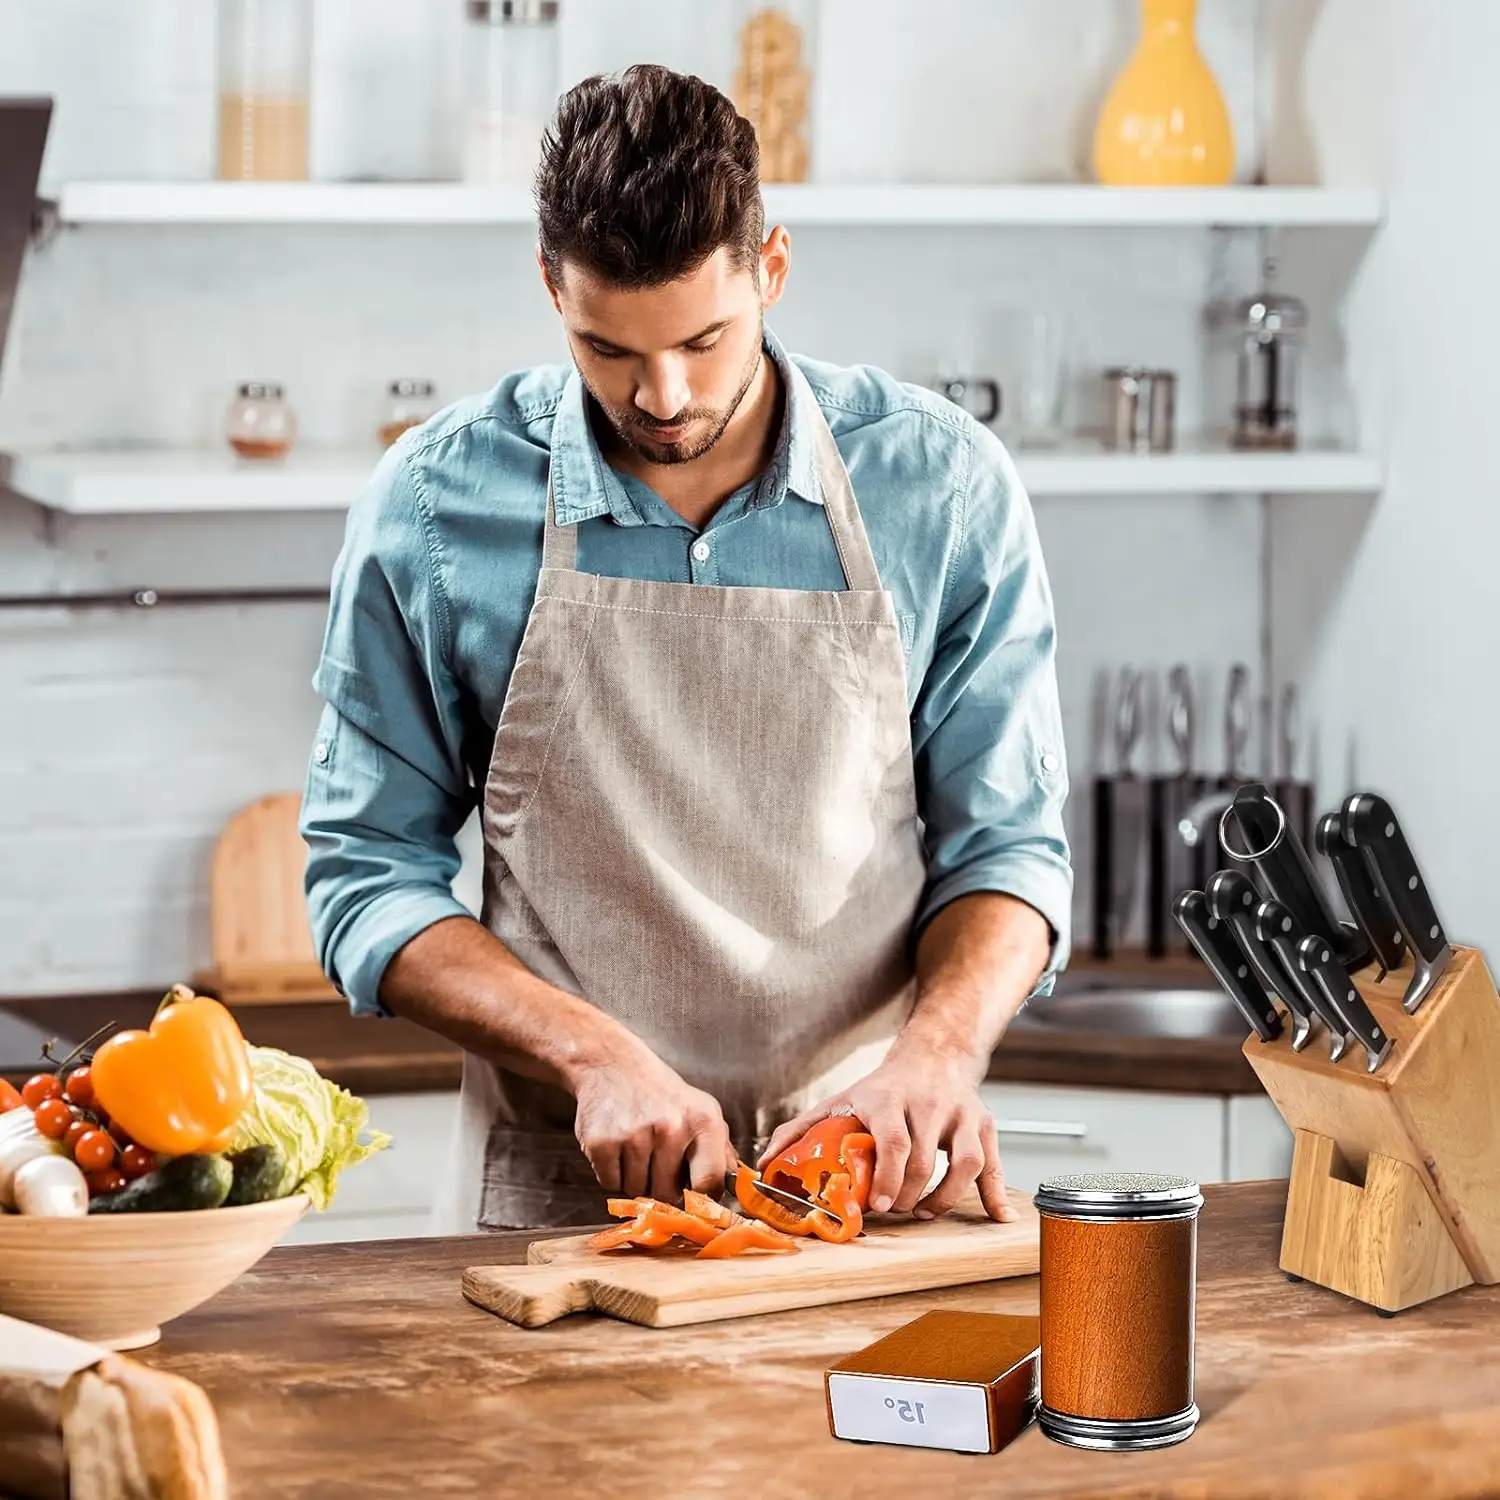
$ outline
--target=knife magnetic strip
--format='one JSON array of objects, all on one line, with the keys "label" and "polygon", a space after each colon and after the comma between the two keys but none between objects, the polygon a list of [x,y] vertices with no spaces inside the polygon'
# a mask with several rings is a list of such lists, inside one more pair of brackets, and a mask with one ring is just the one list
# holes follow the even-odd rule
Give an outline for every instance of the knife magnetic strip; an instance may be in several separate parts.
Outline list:
[{"label": "knife magnetic strip", "polygon": [[1412,973],[1409,962],[1376,983],[1372,967],[1351,978],[1395,1046],[1376,1073],[1365,1072],[1363,1049],[1355,1049],[1336,1065],[1318,1047],[1294,1053],[1288,1034],[1267,1042],[1251,1037],[1244,1054],[1297,1139],[1281,1258],[1282,1269],[1393,1312],[1472,1282],[1500,1282],[1500,996],[1480,951],[1455,945],[1453,962],[1415,1016],[1407,1014],[1401,1002]]}]

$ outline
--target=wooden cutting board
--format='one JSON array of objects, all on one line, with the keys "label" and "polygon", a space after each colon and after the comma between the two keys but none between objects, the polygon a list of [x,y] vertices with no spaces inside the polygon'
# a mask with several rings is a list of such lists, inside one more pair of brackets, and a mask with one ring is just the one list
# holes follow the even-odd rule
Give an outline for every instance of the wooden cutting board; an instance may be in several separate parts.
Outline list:
[{"label": "wooden cutting board", "polygon": [[648,1327],[674,1327],[1036,1273],[1039,1261],[1039,1222],[1029,1196],[1013,1191],[1008,1195],[1021,1216],[1015,1223],[996,1224],[975,1208],[962,1208],[938,1220],[921,1222],[905,1218],[873,1219],[865,1235],[843,1246],[805,1239],[797,1254],[751,1255],[723,1261],[696,1260],[692,1250],[595,1252],[586,1247],[587,1235],[538,1241],[528,1247],[528,1265],[480,1265],[466,1269],[461,1286],[468,1300],[521,1327],[538,1328],[570,1313],[592,1311]]}]

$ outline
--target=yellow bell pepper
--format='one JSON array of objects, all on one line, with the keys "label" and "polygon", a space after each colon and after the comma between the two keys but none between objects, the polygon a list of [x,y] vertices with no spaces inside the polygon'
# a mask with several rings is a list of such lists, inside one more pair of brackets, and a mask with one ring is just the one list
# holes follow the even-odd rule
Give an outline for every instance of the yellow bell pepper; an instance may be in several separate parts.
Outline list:
[{"label": "yellow bell pepper", "polygon": [[149,1150],[168,1155],[223,1150],[254,1093],[254,1077],[245,1041],[232,1014],[219,1002],[176,985],[146,1031],[123,1031],[105,1041],[94,1054],[91,1067],[93,1090],[100,1107],[134,1140]]}]

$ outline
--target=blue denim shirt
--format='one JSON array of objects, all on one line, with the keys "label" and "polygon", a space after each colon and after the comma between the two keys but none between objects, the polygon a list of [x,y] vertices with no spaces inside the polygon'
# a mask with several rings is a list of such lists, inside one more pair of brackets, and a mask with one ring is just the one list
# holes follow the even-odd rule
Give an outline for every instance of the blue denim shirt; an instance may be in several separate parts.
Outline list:
[{"label": "blue denim shirt", "polygon": [[[558,521],[578,525],[578,567],[603,575],[715,585],[837,590],[845,585],[819,494],[809,413],[789,400],[775,459],[763,474],[727,500],[704,528],[712,544],[702,562],[690,550],[699,534],[646,485],[604,463],[590,428],[583,387],[570,366],[512,373],[487,394],[460,402],[397,441],[351,508],[314,685],[325,704],[306,782],[302,829],[310,849],[306,893],[320,962],[360,1014],[384,1014],[377,995],[384,969],[400,947],[436,920],[468,913],[450,889],[460,863],[454,840],[483,788],[494,734],[537,583],[550,453]],[[1053,605],[1030,504],[997,437],[941,398],[868,367],[838,368],[798,358],[849,471],[884,585],[893,595],[907,657],[912,746],[929,873],[916,929],[953,898],[976,891],[1008,891],[1041,911],[1057,934],[1041,993],[1068,956],[1072,878],[1062,812],[1068,784],[1055,673]],[[784,366],[789,357],[768,334],[767,351]]]}]

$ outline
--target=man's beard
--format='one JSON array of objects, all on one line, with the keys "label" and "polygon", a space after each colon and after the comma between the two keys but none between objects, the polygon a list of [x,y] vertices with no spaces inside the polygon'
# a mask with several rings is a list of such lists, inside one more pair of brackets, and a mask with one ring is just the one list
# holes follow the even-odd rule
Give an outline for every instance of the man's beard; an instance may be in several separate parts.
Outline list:
[{"label": "man's beard", "polygon": [[[668,421],[660,422],[635,409],[621,411],[610,407],[590,388],[590,393],[622,441],[635,453],[655,465],[674,465],[687,463],[702,457],[717,444],[740,407],[756,377],[763,354],[762,335],[758,337],[734,399],[721,411],[686,408]],[[676,442],[653,442],[650,435],[655,428],[670,428],[707,419],[710,425],[704,436]]]}]

